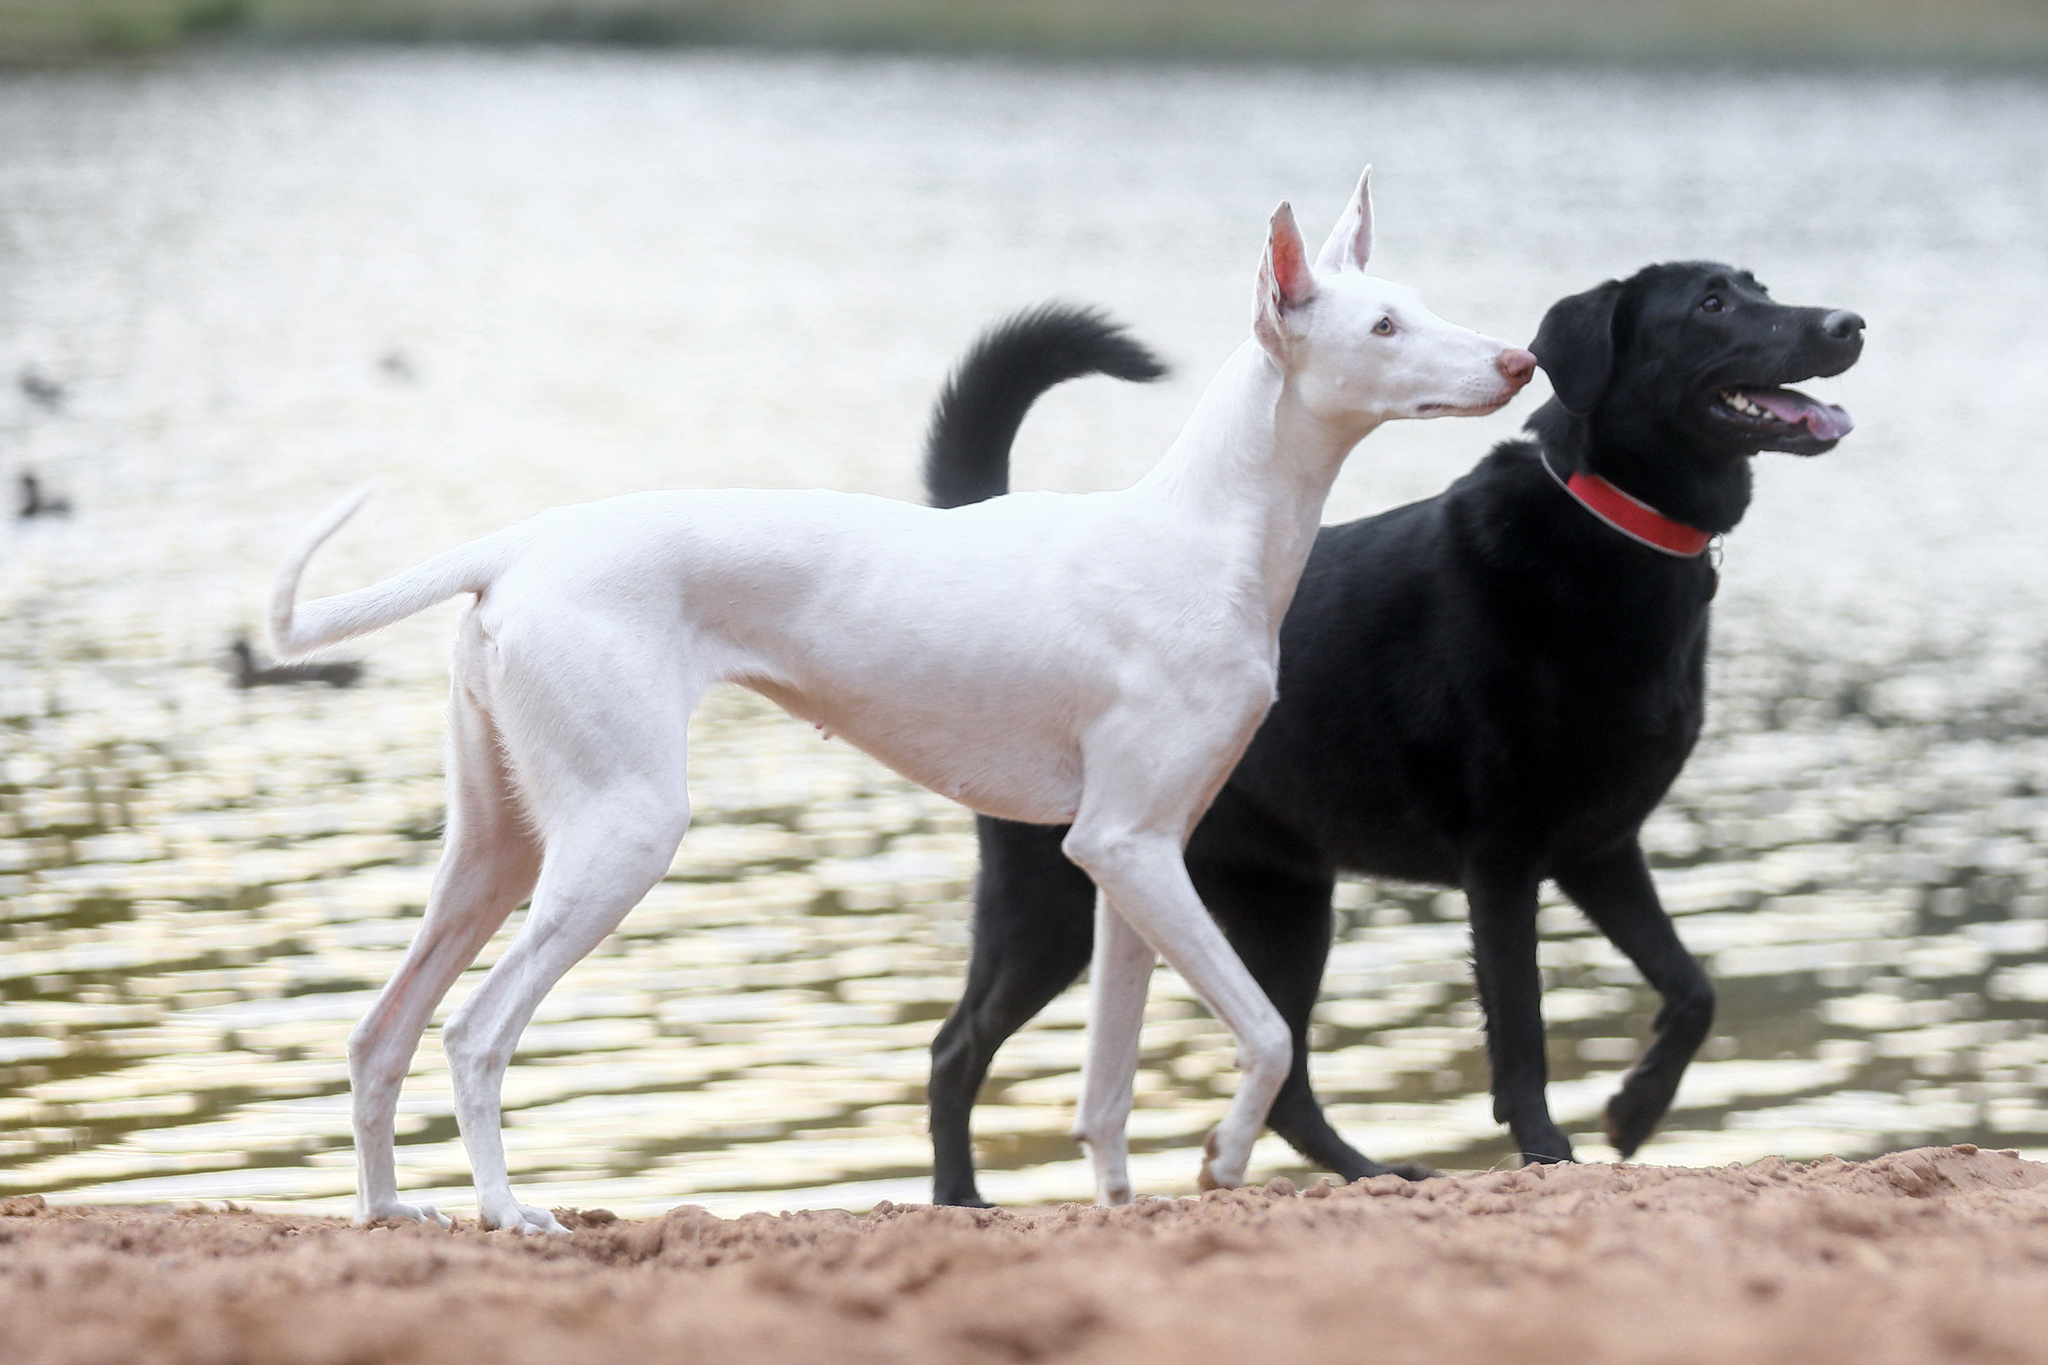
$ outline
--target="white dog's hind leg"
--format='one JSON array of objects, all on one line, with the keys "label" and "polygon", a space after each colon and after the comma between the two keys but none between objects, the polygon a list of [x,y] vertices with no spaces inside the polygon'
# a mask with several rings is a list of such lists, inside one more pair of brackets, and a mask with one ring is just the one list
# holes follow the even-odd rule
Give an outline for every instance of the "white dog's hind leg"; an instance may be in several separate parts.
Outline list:
[{"label": "white dog's hind leg", "polygon": [[1132,1190],[1127,1167],[1127,1120],[1131,1108],[1144,1006],[1157,954],[1098,891],[1087,1028],[1087,1050],[1073,1135],[1083,1143],[1093,1165],[1098,1203],[1118,1206],[1131,1201]]},{"label": "white dog's hind leg", "polygon": [[1077,819],[1064,844],[1069,856],[1087,870],[1118,911],[1183,978],[1235,1038],[1243,1076],[1228,1113],[1209,1138],[1199,1182],[1204,1189],[1242,1184],[1252,1147],[1292,1062],[1292,1043],[1283,1018],[1242,963],[1203,906],[1189,878],[1178,838],[1156,832],[1118,831],[1086,820],[1085,799],[1083,819]]},{"label": "white dog's hind leg", "polygon": [[532,890],[539,865],[539,844],[519,819],[514,792],[487,712],[465,688],[459,667],[450,707],[448,756],[449,800],[443,852],[420,928],[394,975],[348,1041],[353,1125],[358,1174],[356,1219],[361,1223],[387,1218],[450,1222],[432,1207],[398,1201],[394,1161],[394,1116],[400,1088],[421,1035],[439,1001],[513,909]]},{"label": "white dog's hind leg", "polygon": [[669,868],[689,817],[683,782],[681,736],[677,734],[669,772],[649,772],[664,766],[661,746],[617,750],[619,757],[632,752],[632,771],[617,772],[611,787],[583,795],[547,835],[541,877],[525,924],[483,982],[446,1023],[442,1035],[454,1082],[458,1123],[474,1172],[480,1218],[485,1226],[536,1232],[565,1232],[551,1213],[516,1202],[510,1187],[501,1130],[501,1085],[520,1036],[549,989],[613,930]]}]

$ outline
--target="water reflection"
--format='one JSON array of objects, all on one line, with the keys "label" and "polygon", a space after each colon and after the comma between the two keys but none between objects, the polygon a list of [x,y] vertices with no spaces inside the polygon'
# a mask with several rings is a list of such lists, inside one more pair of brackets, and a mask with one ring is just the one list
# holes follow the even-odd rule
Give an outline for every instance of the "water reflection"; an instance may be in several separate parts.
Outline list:
[{"label": "water reflection", "polygon": [[[7,1077],[0,1189],[72,1190],[95,1197],[341,1196],[350,1178],[341,1040],[407,941],[431,874],[440,782],[431,762],[439,706],[427,689],[389,687],[362,695],[197,693],[178,750],[101,737],[65,752],[63,717],[17,718],[32,743],[10,757],[7,953],[0,965],[0,1063]],[[569,975],[526,1035],[505,1087],[514,1170],[555,1198],[638,1207],[723,1195],[725,1202],[913,1195],[928,1161],[920,1104],[926,1044],[956,989],[972,832],[961,812],[737,693],[714,697],[700,723],[699,823],[672,873],[609,944]],[[2039,837],[2048,806],[2015,775],[2048,765],[2048,746],[1888,740],[1882,729],[1837,726],[1719,738],[1651,829],[1666,898],[1724,990],[1721,1025],[1649,1155],[1670,1162],[1875,1151],[1928,1139],[2048,1147],[2048,1037],[2038,1026],[2048,980],[2048,866]],[[1378,1154],[1484,1166],[1507,1155],[1487,1108],[1457,898],[1352,884],[1318,1026],[1317,1077],[1339,1120]],[[1643,1035],[1653,1004],[1620,957],[1561,903],[1543,912],[1557,1111],[1569,1128],[1586,1129]],[[1085,1193],[1065,1132],[1076,1087],[1082,1001],[1071,993],[1005,1050],[979,1124],[992,1187],[1011,1199]],[[1220,1113],[1234,1080],[1228,1038],[1162,970],[1150,1009],[1134,1137],[1154,1188],[1187,1186],[1189,1145]],[[401,1159],[414,1184],[459,1188],[464,1174],[441,1057],[429,1043],[403,1104]],[[367,705],[388,745],[374,773],[307,742],[352,732],[336,711]],[[315,793],[275,780],[280,766],[326,774]],[[1261,1169],[1297,1170],[1269,1138]]]},{"label": "water reflection", "polygon": [[[369,641],[361,687],[230,690],[221,664],[293,526],[347,481],[382,474],[389,491],[333,548],[315,592],[358,582],[541,505],[659,483],[820,483],[907,493],[922,408],[952,351],[997,310],[1057,292],[1114,302],[1186,363],[1158,392],[1062,392],[1028,428],[1019,467],[1030,482],[1100,487],[1158,450],[1241,323],[1245,235],[1280,193],[1343,192],[1366,144],[1396,171],[1383,248],[1448,316],[1518,336],[1548,298],[1648,257],[1701,250],[1691,225],[1718,213],[1713,251],[1755,262],[1783,295],[1852,303],[1872,319],[1871,357],[1842,382],[1860,431],[1836,458],[1762,465],[1758,509],[1728,548],[1710,736],[1649,835],[1661,887],[1724,992],[1717,1032],[1645,1158],[1676,1163],[1876,1151],[1930,1140],[2048,1149],[2048,690],[2031,412],[2013,389],[1973,382],[2040,351],[2013,299],[2048,303],[2038,186],[1995,169],[2043,143],[2048,94],[2028,83],[1880,78],[1666,79],[1515,72],[1187,72],[783,58],[373,53],[30,76],[0,82],[9,363],[64,376],[67,404],[0,413],[7,454],[60,475],[78,515],[0,530],[0,1189],[93,1198],[277,1198],[338,1207],[351,1182],[342,1041],[410,935],[437,855],[444,612]],[[924,1049],[956,991],[973,836],[964,813],[738,693],[714,696],[696,725],[693,829],[669,879],[546,1002],[506,1080],[508,1157],[529,1196],[640,1212],[687,1200],[723,1209],[924,1197]],[[1374,1155],[1482,1167],[1508,1155],[1485,1098],[1461,903],[1435,893],[1351,883],[1317,1028],[1316,1078],[1338,1121]],[[1592,1158],[1598,1108],[1645,1035],[1653,1005],[1630,969],[1565,906],[1543,911],[1556,1110]],[[1070,992],[1002,1053],[978,1119],[988,1194],[1009,1201],[1086,1195],[1070,1140],[1083,1000]],[[1235,1085],[1227,1037],[1163,971],[1150,1002],[1133,1132],[1142,1189],[1190,1190],[1197,1142]],[[1344,516],[1430,491],[1519,416],[1382,434],[1339,491]],[[467,1206],[443,1060],[431,1033],[402,1102],[404,1184]],[[1560,157],[1620,108],[1643,145],[1603,171]],[[1889,191],[1892,159],[1938,143],[1926,221]],[[1509,220],[1554,258],[1540,271],[1475,226]],[[1920,394],[1970,394],[1967,442]],[[1254,1170],[1303,1174],[1271,1138]],[[1544,130],[1502,116],[1532,101],[1549,111]]]}]

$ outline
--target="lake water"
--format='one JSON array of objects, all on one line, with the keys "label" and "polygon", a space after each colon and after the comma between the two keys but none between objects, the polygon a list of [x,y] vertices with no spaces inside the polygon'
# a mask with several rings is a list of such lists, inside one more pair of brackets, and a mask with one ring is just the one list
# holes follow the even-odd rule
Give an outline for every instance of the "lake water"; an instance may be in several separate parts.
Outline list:
[{"label": "lake water", "polygon": [[[77,514],[0,526],[0,1188],[82,1200],[266,1198],[341,1210],[351,1183],[343,1041],[413,930],[436,856],[447,606],[360,643],[360,688],[230,690],[221,664],[230,639],[255,624],[280,550],[331,496],[373,478],[382,493],[315,566],[311,593],[355,585],[546,506],[652,486],[828,486],[910,497],[925,408],[952,357],[995,315],[1051,297],[1106,304],[1179,367],[1149,390],[1090,380],[1050,396],[1019,442],[1019,486],[1095,488],[1128,482],[1166,445],[1206,378],[1243,335],[1266,214],[1285,196],[1319,234],[1366,160],[1377,162],[1380,266],[1455,320],[1525,342],[1549,301],[1656,258],[1713,256],[1751,267],[1782,299],[1857,308],[1871,323],[1863,364],[1812,390],[1851,409],[1859,430],[1826,459],[1761,458],[1755,510],[1726,546],[1708,738],[1648,833],[1667,900],[1724,991],[1717,1032],[1643,1159],[1671,1163],[1866,1153],[1936,1140],[2048,1151],[2048,468],[2036,432],[2048,327],[2048,83],[1947,74],[1018,63],[717,53],[364,49],[210,55],[126,69],[0,74],[0,478],[32,466]],[[692,766],[698,821],[666,882],[546,1003],[506,1081],[509,1153],[524,1198],[641,1213],[688,1201],[723,1211],[925,1198],[924,1049],[956,992],[974,847],[966,814],[742,693],[707,702]],[[1340,1125],[1374,1155],[1475,1168],[1509,1155],[1490,1117],[1458,898],[1351,882],[1318,1025],[1315,1076]],[[1556,1109],[1592,1159],[1598,1106],[1646,1033],[1653,1002],[1618,956],[1561,904],[1544,912]],[[992,1198],[1087,1197],[1069,1124],[1083,1009],[1071,992],[1002,1054],[978,1127]],[[1164,970],[1153,993],[1133,1127],[1141,1192],[1190,1192],[1201,1138],[1235,1084],[1227,1039]],[[1433,493],[1534,408],[1533,394],[1494,419],[1391,426],[1354,455],[1330,511],[1343,518]],[[402,1104],[405,1187],[470,1207],[441,1051],[430,1033]],[[1305,1173],[1268,1137],[1253,1176]]]}]

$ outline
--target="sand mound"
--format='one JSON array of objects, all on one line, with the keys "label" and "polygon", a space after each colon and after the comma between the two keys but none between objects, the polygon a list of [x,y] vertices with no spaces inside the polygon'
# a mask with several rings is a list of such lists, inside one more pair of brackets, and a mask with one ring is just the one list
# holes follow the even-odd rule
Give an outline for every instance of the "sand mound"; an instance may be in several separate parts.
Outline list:
[{"label": "sand mound", "polygon": [[237,1212],[47,1206],[30,1197],[0,1203],[0,1358],[7,1361],[332,1363],[611,1360],[682,1362],[1431,1362],[1800,1362],[2048,1361],[2048,1166],[1965,1147],[1906,1152],[1863,1163],[1770,1161],[1713,1170],[1588,1165],[1441,1178],[1411,1185],[1391,1177],[1297,1194],[1288,1183],[1109,1210],[1077,1206],[1030,1212],[883,1207],[863,1218],[833,1211],[722,1220],[688,1207],[641,1223],[573,1212],[565,1239],[407,1227],[351,1228],[338,1221]]}]

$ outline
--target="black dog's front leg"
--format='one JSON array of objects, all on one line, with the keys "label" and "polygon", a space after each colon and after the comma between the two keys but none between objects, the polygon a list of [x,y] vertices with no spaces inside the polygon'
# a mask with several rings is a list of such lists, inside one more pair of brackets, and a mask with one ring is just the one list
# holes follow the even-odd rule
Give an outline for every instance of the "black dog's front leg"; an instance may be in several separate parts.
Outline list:
[{"label": "black dog's front leg", "polygon": [[1557,884],[1660,993],[1664,1002],[1654,1022],[1655,1040],[1626,1077],[1605,1111],[1605,1128],[1610,1141],[1624,1158],[1633,1155],[1667,1111],[1686,1067],[1713,1026],[1715,993],[1703,970],[1682,944],[1660,902],[1639,844],[1633,839],[1609,855],[1556,873]]},{"label": "black dog's front leg", "polygon": [[1495,1118],[1508,1126],[1526,1163],[1574,1160],[1570,1141],[1552,1120],[1546,1099],[1547,1071],[1536,927],[1538,881],[1525,863],[1474,861],[1465,872],[1464,889],[1468,900],[1478,991],[1485,1018]]}]

